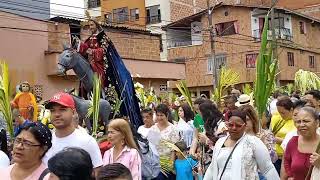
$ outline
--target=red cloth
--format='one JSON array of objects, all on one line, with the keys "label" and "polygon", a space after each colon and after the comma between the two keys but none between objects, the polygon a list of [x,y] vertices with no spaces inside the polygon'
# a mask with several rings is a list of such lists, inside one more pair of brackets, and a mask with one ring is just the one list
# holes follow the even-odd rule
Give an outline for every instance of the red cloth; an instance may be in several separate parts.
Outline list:
[{"label": "red cloth", "polygon": [[[104,73],[105,63],[103,58],[104,54],[104,49],[100,47],[100,46],[97,40],[96,35],[93,35],[83,43],[80,44],[80,46],[79,53],[83,56],[89,58],[87,58],[91,66],[93,71],[97,73],[100,77],[103,84],[105,81],[105,71]],[[92,55],[88,55],[87,51],[90,47],[92,50]]]},{"label": "red cloth", "polygon": [[311,165],[309,160],[311,153],[302,153],[298,151],[298,136],[294,136],[289,142],[286,148],[286,150],[284,156],[284,166],[288,177],[292,177],[296,180],[305,180],[305,178],[308,172],[308,170]]},{"label": "red cloth", "polygon": [[112,147],[112,144],[110,142],[106,141],[102,142],[100,142],[99,145],[99,147],[103,158],[104,153]]}]

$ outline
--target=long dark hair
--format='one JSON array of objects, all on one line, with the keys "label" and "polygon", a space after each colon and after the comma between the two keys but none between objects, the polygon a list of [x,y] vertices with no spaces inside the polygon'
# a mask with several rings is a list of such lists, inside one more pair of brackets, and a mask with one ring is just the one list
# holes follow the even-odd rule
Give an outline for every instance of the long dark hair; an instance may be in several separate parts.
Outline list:
[{"label": "long dark hair", "polygon": [[185,103],[180,106],[182,109],[184,113],[184,117],[186,122],[190,121],[190,120],[194,119],[194,113],[191,108],[187,103]]},{"label": "long dark hair", "polygon": [[5,130],[3,128],[0,132],[0,139],[1,151],[2,151],[9,156],[9,153],[7,143],[7,135]]},{"label": "long dark hair", "polygon": [[258,116],[256,112],[252,106],[250,105],[242,105],[244,106],[240,106],[238,110],[246,114],[247,117],[251,120],[252,124],[253,131],[256,135],[259,131],[259,123]]},{"label": "long dark hair", "polygon": [[209,139],[214,142],[217,140],[214,134],[217,127],[217,123],[221,120],[223,119],[223,115],[217,108],[210,100],[204,100],[206,101],[199,106],[199,107],[204,123],[204,127],[206,131],[206,134]]}]

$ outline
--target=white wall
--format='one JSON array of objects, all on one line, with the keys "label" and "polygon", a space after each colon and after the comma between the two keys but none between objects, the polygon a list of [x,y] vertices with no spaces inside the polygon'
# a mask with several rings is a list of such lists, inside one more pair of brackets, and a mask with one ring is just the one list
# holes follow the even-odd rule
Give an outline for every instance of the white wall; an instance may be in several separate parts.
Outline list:
[{"label": "white wall", "polygon": [[[59,16],[63,16],[69,18],[78,18],[83,19],[85,16],[85,1],[83,0],[50,0],[50,5],[51,17]],[[74,7],[69,7],[72,6]]]},{"label": "white wall", "polygon": [[101,7],[96,7],[98,8],[94,8],[88,9],[88,11],[90,14],[90,16],[95,17],[100,17],[101,15]]},{"label": "white wall", "polygon": [[[251,14],[251,22],[252,36],[256,37],[255,36],[254,31],[255,30],[259,29],[259,18],[264,18],[264,16],[262,15],[257,17],[256,15],[256,17],[252,16],[256,13],[260,13],[263,12],[259,10],[255,12],[252,11]],[[291,15],[289,14],[281,14],[283,13],[279,14],[279,17],[283,17],[284,19],[284,28],[290,29],[291,36],[293,36],[292,31],[293,33],[292,28],[292,24]],[[279,13],[276,13],[276,17],[278,14]]]},{"label": "white wall", "polygon": [[170,1],[168,0],[145,0],[145,6],[147,7],[156,5],[160,5],[161,14],[161,18],[162,22],[157,24],[152,24],[152,26],[156,25],[157,26],[165,25],[170,23],[171,19],[170,20],[171,15],[170,8]]},{"label": "white wall", "polygon": [[254,30],[260,29],[259,28],[259,18],[258,17],[254,17],[253,14],[253,12],[251,12],[251,25],[252,35],[253,37],[257,37],[257,34],[254,34]]},{"label": "white wall", "polygon": [[161,29],[161,26],[163,26],[170,23],[171,22],[170,15],[171,15],[170,8],[170,1],[168,0],[145,0],[145,6],[147,7],[156,5],[160,5],[161,17],[162,22],[160,23],[147,25],[147,29],[151,31],[153,33],[161,34],[162,36],[162,40],[163,52],[160,52],[160,57],[162,61],[167,61],[167,38],[166,32]]},{"label": "white wall", "polygon": [[195,21],[191,23],[191,35],[192,45],[201,45],[203,43],[202,28],[202,23],[197,21]]}]

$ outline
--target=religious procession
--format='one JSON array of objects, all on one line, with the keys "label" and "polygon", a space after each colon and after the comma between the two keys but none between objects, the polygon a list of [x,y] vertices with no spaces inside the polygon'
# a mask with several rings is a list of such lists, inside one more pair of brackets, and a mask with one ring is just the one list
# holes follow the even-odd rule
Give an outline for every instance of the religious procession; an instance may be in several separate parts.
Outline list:
[{"label": "religious procession", "polygon": [[320,0],[314,0],[195,0],[191,1],[175,0],[67,0],[9,0],[0,2],[0,36],[3,42],[0,46],[0,180],[320,180],[320,66],[317,62],[320,57]]}]

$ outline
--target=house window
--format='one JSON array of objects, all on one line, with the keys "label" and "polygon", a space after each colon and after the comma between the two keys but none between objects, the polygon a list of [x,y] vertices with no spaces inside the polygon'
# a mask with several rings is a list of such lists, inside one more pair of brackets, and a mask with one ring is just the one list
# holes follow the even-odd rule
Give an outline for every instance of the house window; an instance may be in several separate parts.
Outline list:
[{"label": "house window", "polygon": [[88,8],[95,8],[100,7],[100,0],[88,0]]},{"label": "house window", "polygon": [[160,84],[160,92],[166,92],[167,90],[167,84]]},{"label": "house window", "polygon": [[147,16],[146,19],[146,23],[149,24],[160,23],[161,21],[161,16],[160,5],[155,5],[157,6],[151,6],[146,8],[146,12]]},{"label": "house window", "polygon": [[315,68],[315,56],[309,56],[309,68]]},{"label": "house window", "polygon": [[226,55],[217,55],[216,57],[216,61],[218,69],[222,68],[221,67],[226,65],[226,57],[227,59]]},{"label": "house window", "polygon": [[299,23],[300,34],[306,34],[306,23],[301,21]]},{"label": "house window", "polygon": [[256,60],[258,56],[258,53],[253,53],[255,54],[247,54],[246,57],[246,68],[256,68]]},{"label": "house window", "polygon": [[127,21],[129,20],[128,9],[127,7],[122,7],[124,8],[113,9],[113,17],[114,21],[118,23],[122,23]]},{"label": "house window", "polygon": [[[226,55],[216,55],[215,57],[218,69],[222,68],[221,67],[226,65],[226,61],[227,59]],[[211,57],[208,58],[207,68],[207,72],[209,73],[213,73],[214,65],[213,58]]]},{"label": "house window", "polygon": [[294,53],[290,52],[287,53],[288,59],[288,66],[294,66]]},{"label": "house window", "polygon": [[131,21],[135,21],[139,20],[139,9],[137,8],[135,9],[130,9],[130,19]]},{"label": "house window", "polygon": [[230,22],[220,23],[215,25],[216,30],[216,34],[219,36],[224,36],[229,35],[238,34],[238,22],[236,21],[232,21]]},{"label": "house window", "polygon": [[112,14],[110,13],[108,13],[104,15],[105,19],[105,20],[107,24],[112,23]]}]

